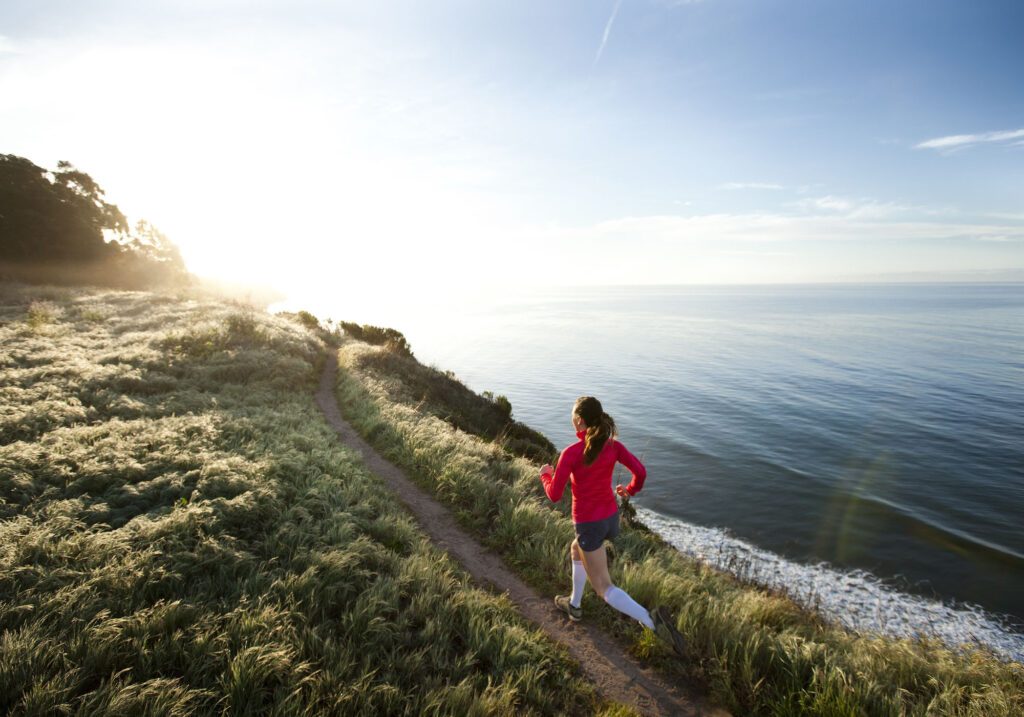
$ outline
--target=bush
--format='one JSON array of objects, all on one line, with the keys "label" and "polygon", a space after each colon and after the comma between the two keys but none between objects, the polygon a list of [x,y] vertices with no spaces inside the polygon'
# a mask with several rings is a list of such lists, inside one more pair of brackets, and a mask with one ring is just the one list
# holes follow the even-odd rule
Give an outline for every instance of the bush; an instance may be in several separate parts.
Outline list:
[{"label": "bush", "polygon": [[34,301],[29,306],[27,311],[26,320],[27,324],[33,329],[38,329],[44,325],[54,323],[58,314],[57,308],[52,302]]},{"label": "bush", "polygon": [[384,380],[389,388],[389,399],[411,406],[416,406],[459,429],[503,446],[511,453],[546,462],[554,459],[556,452],[554,445],[542,434],[521,423],[511,420],[512,406],[505,396],[495,398],[488,392],[478,396],[450,373],[422,365],[411,356],[391,351],[385,348],[360,353],[355,357],[359,367]]},{"label": "bush", "polygon": [[304,310],[301,310],[295,315],[300,324],[311,330],[320,330],[321,326],[319,321],[316,316],[311,313]]},{"label": "bush", "polygon": [[383,345],[392,353],[411,358],[413,355],[410,346],[402,333],[392,328],[383,328],[370,325],[360,325],[355,323],[342,321],[340,325],[346,334],[357,340],[374,345]]}]

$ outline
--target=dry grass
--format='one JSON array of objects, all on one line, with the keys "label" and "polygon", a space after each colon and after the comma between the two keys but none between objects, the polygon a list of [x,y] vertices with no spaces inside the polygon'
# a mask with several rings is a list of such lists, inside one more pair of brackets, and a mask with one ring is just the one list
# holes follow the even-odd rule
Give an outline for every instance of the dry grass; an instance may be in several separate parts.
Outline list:
[{"label": "dry grass", "polygon": [[[361,367],[386,381],[390,377],[401,377],[390,384],[396,400],[416,404],[463,431],[498,444],[510,453],[542,461],[548,460],[555,452],[555,447],[545,436],[525,425],[512,419],[512,406],[506,397],[489,394],[479,395],[470,390],[450,372],[442,372],[421,364],[406,350],[392,341],[386,341],[382,350],[363,354]],[[351,328],[345,328],[346,334],[352,335]],[[365,342],[377,345],[377,341]]]},{"label": "dry grass", "polygon": [[0,284],[0,619],[0,713],[141,715],[508,714],[624,713],[616,705],[601,705],[574,665],[539,632],[523,623],[506,599],[475,588],[446,555],[433,548],[408,517],[335,437],[314,406],[312,394],[326,348],[323,333],[308,320],[269,316],[234,304],[139,292],[54,289]]}]

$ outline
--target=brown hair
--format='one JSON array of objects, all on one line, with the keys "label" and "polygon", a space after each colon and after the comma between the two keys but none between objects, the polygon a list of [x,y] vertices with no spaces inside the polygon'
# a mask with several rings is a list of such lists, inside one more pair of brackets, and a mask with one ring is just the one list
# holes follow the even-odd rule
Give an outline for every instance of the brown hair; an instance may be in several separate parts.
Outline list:
[{"label": "brown hair", "polygon": [[614,421],[603,409],[599,400],[591,396],[584,396],[577,399],[572,413],[581,418],[585,422],[587,427],[585,436],[584,463],[590,464],[596,459],[608,439],[616,436],[616,429]]}]

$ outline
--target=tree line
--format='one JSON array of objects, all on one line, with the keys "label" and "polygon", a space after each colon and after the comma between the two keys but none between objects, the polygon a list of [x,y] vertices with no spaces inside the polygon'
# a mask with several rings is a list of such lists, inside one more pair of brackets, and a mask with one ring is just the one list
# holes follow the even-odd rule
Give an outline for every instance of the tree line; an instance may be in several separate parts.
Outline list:
[{"label": "tree line", "polygon": [[176,246],[152,224],[143,220],[131,226],[119,208],[106,200],[104,191],[94,179],[65,161],[59,161],[56,170],[47,170],[22,157],[0,153],[0,279],[66,284],[90,284],[130,289],[145,289],[161,286],[187,285],[193,281]]}]

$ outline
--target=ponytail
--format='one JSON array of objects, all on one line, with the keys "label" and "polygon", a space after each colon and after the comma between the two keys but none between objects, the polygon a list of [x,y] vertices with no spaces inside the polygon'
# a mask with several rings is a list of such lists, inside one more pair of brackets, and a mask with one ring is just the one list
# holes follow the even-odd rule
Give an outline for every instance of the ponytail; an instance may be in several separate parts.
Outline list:
[{"label": "ponytail", "polygon": [[581,397],[577,401],[573,412],[582,418],[588,427],[585,434],[584,462],[589,465],[597,458],[607,441],[616,435],[616,428],[613,418],[604,412],[599,401],[593,397]]}]

